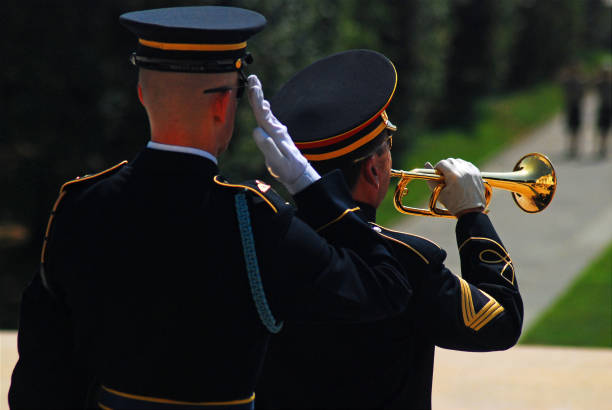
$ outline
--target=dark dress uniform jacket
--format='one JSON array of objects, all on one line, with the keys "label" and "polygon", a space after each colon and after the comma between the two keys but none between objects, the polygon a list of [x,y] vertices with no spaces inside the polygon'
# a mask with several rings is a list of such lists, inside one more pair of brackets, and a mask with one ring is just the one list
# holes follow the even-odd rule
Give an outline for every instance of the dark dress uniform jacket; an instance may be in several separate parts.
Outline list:
[{"label": "dark dress uniform jacket", "polygon": [[[348,209],[355,206],[339,174],[322,179],[300,194],[306,201],[317,201],[320,210],[307,221],[317,227],[335,219],[352,234],[327,242],[302,220],[294,216],[294,211],[262,183],[242,186],[230,184],[217,177],[218,169],[214,162],[195,155],[145,149],[133,162],[97,176],[89,176],[65,185],[55,208],[46,249],[45,275],[37,274],[23,295],[19,335],[20,358],[13,374],[10,398],[12,408],[83,408],[88,394],[101,385],[126,393],[192,402],[225,401],[247,398],[253,393],[270,334],[258,316],[247,275],[235,209],[236,193],[246,194],[263,288],[274,320],[376,320],[397,314],[407,306],[411,290],[396,259],[391,254],[391,247]],[[367,247],[358,238],[369,237]]]},{"label": "dark dress uniform jacket", "polygon": [[[429,240],[413,235],[392,231],[371,223],[371,227],[392,246],[394,255],[401,261],[413,289],[413,295],[408,310],[400,316],[370,323],[352,325],[340,324],[313,324],[287,322],[282,333],[272,340],[257,390],[256,409],[379,409],[431,409],[432,378],[435,346],[466,351],[488,351],[506,349],[517,343],[522,327],[523,307],[510,257],[486,215],[481,213],[472,213],[459,218],[456,229],[461,261],[462,279],[444,267],[445,251]],[[375,209],[361,203],[360,215],[366,220],[374,221]],[[330,238],[342,234],[341,226],[331,226],[321,233]]]}]

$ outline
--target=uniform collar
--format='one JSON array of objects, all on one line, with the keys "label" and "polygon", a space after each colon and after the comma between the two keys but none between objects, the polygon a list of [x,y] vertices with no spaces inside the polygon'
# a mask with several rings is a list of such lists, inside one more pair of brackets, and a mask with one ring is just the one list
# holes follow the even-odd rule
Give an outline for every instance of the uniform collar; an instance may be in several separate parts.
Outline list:
[{"label": "uniform collar", "polygon": [[168,151],[173,152],[186,153],[200,156],[208,159],[212,161],[218,166],[218,162],[216,157],[207,151],[192,147],[164,144],[152,141],[147,142],[147,148],[158,150]]},{"label": "uniform collar", "polygon": [[216,164],[211,159],[189,153],[176,152],[165,150],[152,149],[147,147],[138,153],[138,154],[130,164],[135,170],[149,173],[169,175],[192,175],[205,181],[209,180],[212,181],[212,176],[219,174],[219,170]]},{"label": "uniform collar", "polygon": [[360,208],[358,212],[357,213],[361,218],[367,222],[376,222],[376,208],[368,204],[362,202],[356,201],[356,203],[359,207]]}]

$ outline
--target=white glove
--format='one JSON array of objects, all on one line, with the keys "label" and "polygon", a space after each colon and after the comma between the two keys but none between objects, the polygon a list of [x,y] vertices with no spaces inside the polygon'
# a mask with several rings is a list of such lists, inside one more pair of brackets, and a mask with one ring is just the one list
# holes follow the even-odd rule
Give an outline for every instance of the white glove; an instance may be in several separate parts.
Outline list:
[{"label": "white glove", "polygon": [[[470,162],[460,159],[448,158],[437,163],[435,169],[444,176],[444,187],[440,193],[439,199],[444,205],[453,215],[457,215],[466,210],[484,210],[486,204],[485,197],[485,190],[482,178],[479,169]],[[427,181],[431,188],[435,187],[435,182]],[[433,168],[430,163],[426,163],[425,168]]]},{"label": "white glove", "polygon": [[294,144],[285,126],[277,120],[271,111],[269,102],[264,99],[261,83],[255,75],[249,75],[248,80],[248,98],[258,126],[253,132],[253,137],[258,147],[265,157],[266,165],[270,174],[281,182],[292,195],[299,192],[319,179],[320,176]]},{"label": "white glove", "polygon": [[[426,180],[427,183],[429,187],[430,191],[433,191],[436,186],[438,183],[438,182],[430,180]],[[429,169],[435,169],[429,161],[424,164],[424,168]]]}]

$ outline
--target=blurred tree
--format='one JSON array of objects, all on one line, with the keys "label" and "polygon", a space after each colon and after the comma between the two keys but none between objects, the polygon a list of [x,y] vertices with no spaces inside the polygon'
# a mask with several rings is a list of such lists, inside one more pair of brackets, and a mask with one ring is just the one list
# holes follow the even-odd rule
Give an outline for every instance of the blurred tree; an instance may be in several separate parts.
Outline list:
[{"label": "blurred tree", "polygon": [[592,49],[597,48],[608,52],[612,52],[612,1],[608,0],[585,0],[584,36],[583,41],[586,49]]},{"label": "blurred tree", "polygon": [[548,0],[544,1],[526,0],[518,0],[519,23],[517,30],[517,40],[513,49],[511,74],[509,83],[511,87],[518,87],[528,85],[554,75],[560,68],[577,58],[581,49],[587,46],[583,41],[583,32],[585,20],[585,2],[581,0]]},{"label": "blurred tree", "polygon": [[516,20],[516,5],[514,0],[500,1],[455,0],[451,1],[451,20],[452,31],[447,70],[445,99],[440,106],[440,114],[437,123],[441,125],[470,123],[472,117],[472,105],[477,97],[498,91],[505,83],[511,63],[510,52],[515,34]]},{"label": "blurred tree", "polygon": [[421,0],[409,2],[394,0],[390,5],[391,18],[387,28],[382,30],[383,42],[382,50],[397,64],[399,80],[398,90],[390,111],[401,126],[400,132],[403,138],[398,138],[394,150],[399,153],[410,147],[415,135],[430,124],[436,123],[435,115],[437,108],[445,98],[446,86],[444,79],[447,75],[447,66],[451,33],[450,28],[450,0]]}]

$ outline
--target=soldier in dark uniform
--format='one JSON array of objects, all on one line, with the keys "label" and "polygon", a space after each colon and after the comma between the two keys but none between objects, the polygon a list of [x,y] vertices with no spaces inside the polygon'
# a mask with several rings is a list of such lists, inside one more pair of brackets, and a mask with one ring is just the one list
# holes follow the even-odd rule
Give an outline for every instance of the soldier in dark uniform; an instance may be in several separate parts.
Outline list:
[{"label": "soldier in dark uniform", "polygon": [[582,107],[585,88],[585,83],[581,69],[579,64],[574,63],[565,70],[561,75],[561,81],[564,87],[565,99],[565,121],[566,129],[569,137],[568,158],[574,158],[578,156],[580,133],[583,112]]},{"label": "soldier in dark uniform", "polygon": [[[41,268],[23,294],[18,341],[20,357],[13,373],[9,399],[12,408],[194,408],[253,409],[254,389],[270,336],[280,331],[284,320],[374,321],[400,314],[409,304],[411,289],[390,245],[350,210],[356,207],[339,173],[321,178],[294,146],[292,151],[265,151],[266,160],[298,202],[317,202],[322,208],[301,218],[261,180],[237,185],[219,176],[216,157],[227,148],[232,133],[237,102],[246,87],[257,85],[255,77],[247,80],[241,70],[248,59],[245,40],[263,28],[266,19],[252,11],[223,7],[192,7],[150,10],[123,14],[120,21],[139,37],[139,46],[131,61],[139,67],[139,95],[151,123],[151,142],[129,163],[124,162],[101,173],[78,178],[63,185],[49,221],[42,254]],[[314,231],[334,220],[348,235],[327,241]],[[289,141],[276,141],[285,148]]]},{"label": "soldier in dark uniform", "polygon": [[[461,260],[462,277],[456,276],[443,265],[447,253],[433,242],[421,237],[384,228],[375,223],[376,213],[389,184],[392,137],[396,130],[385,112],[395,92],[397,75],[393,64],[381,54],[366,50],[353,50],[330,56],[311,65],[292,77],[271,100],[271,109],[281,123],[285,124],[296,145],[320,173],[340,168],[360,209],[353,211],[390,245],[409,279],[413,293],[408,310],[400,316],[363,324],[333,324],[287,321],[283,333],[271,341],[260,382],[257,387],[257,409],[366,409],[389,408],[413,409],[430,408],[435,346],[466,351],[489,351],[507,349],[516,343],[522,331],[523,307],[511,258],[483,210],[485,204],[482,181],[478,169],[466,161],[455,159],[441,160],[435,168],[444,175],[446,184],[441,193],[441,201],[457,217],[456,234]],[[351,234],[333,223],[319,232],[328,239]],[[299,212],[307,212],[318,203],[300,203]]]},{"label": "soldier in dark uniform", "polygon": [[607,142],[608,136],[612,123],[612,66],[606,65],[601,70],[598,75],[595,85],[598,97],[597,120],[597,130],[600,137],[598,155],[603,160],[607,154]]}]

